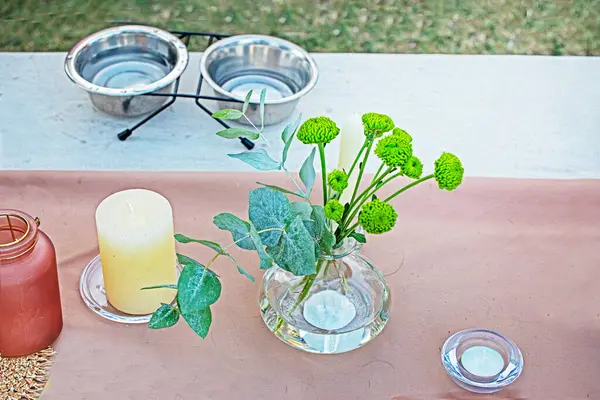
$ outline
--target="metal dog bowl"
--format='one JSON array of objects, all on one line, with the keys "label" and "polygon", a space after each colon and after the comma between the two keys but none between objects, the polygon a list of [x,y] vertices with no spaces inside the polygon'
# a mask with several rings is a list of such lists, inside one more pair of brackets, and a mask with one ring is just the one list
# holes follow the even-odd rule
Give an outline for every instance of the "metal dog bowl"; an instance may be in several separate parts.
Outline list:
[{"label": "metal dog bowl", "polygon": [[[259,35],[239,35],[217,41],[204,52],[200,66],[202,75],[217,96],[244,101],[247,91],[254,90],[247,112],[248,118],[255,124],[260,124],[259,106],[261,89],[266,88],[265,113],[265,124],[274,124],[283,120],[291,114],[300,99],[313,89],[318,79],[318,72],[316,64],[304,49],[288,41],[274,37]],[[223,108],[234,108],[241,109],[242,103],[220,101],[219,105]],[[238,121],[245,124],[244,118]]]},{"label": "metal dog bowl", "polygon": [[175,36],[165,31],[153,27],[130,25],[106,29],[95,33],[79,41],[68,54],[65,61],[65,70],[70,79],[80,87],[88,92],[94,105],[102,111],[115,116],[132,117],[156,111],[169,97],[149,96],[139,96],[146,93],[157,92],[170,93],[174,82],[186,69],[188,62],[188,53],[185,45]]}]

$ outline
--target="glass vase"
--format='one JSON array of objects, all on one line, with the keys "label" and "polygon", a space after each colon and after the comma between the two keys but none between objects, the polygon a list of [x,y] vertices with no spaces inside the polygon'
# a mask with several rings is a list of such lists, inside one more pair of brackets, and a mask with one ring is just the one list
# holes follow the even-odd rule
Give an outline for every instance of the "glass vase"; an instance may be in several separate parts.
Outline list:
[{"label": "glass vase", "polygon": [[16,210],[0,210],[0,355],[8,357],[12,357],[29,355],[43,349],[54,342],[61,332],[63,324],[55,248],[47,235],[38,228],[39,221],[27,214]]},{"label": "glass vase", "polygon": [[268,270],[264,276],[259,301],[262,316],[268,328],[280,339],[292,347],[312,353],[329,354],[341,353],[357,349],[374,339],[383,329],[388,319],[391,305],[390,291],[384,276],[372,262],[360,253],[360,245],[353,239],[348,239],[332,255],[324,256],[317,261],[316,274],[307,276],[297,276],[276,266]]}]

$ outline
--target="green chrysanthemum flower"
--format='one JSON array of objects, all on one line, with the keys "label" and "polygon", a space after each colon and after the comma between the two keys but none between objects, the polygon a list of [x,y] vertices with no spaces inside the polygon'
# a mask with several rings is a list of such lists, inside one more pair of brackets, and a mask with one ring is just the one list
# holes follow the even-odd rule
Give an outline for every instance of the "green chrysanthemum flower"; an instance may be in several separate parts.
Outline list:
[{"label": "green chrysanthemum flower", "polygon": [[394,128],[394,124],[392,120],[389,116],[383,114],[373,113],[367,113],[362,116],[362,120],[364,128],[365,135],[369,136],[380,137],[385,133],[390,131]]},{"label": "green chrysanthemum flower", "polygon": [[300,127],[297,134],[297,138],[305,144],[313,144],[328,143],[337,137],[340,131],[334,121],[326,117],[316,117],[306,120]]},{"label": "green chrysanthemum flower", "polygon": [[461,184],[464,173],[464,169],[459,158],[453,154],[445,152],[435,162],[435,170],[434,175],[440,189],[445,189],[449,191],[456,189]]},{"label": "green chrysanthemum flower", "polygon": [[423,165],[421,161],[417,157],[413,155],[404,165],[402,168],[402,173],[406,176],[413,179],[417,179],[421,177],[423,169]]},{"label": "green chrysanthemum flower", "polygon": [[381,234],[390,231],[395,225],[397,218],[397,213],[391,205],[378,199],[375,199],[368,203],[364,204],[360,213],[358,221],[368,234]]},{"label": "green chrysanthemum flower", "polygon": [[344,171],[340,170],[334,170],[329,173],[327,178],[329,186],[335,191],[339,193],[343,192],[348,186],[348,175]]},{"label": "green chrysanthemum flower", "polygon": [[409,160],[412,155],[412,145],[400,137],[392,134],[380,139],[376,146],[375,153],[388,167],[403,167],[405,163]]},{"label": "green chrysanthemum flower", "polygon": [[393,135],[397,136],[404,140],[408,143],[411,143],[412,141],[412,136],[402,129],[397,127],[393,129]]},{"label": "green chrysanthemum flower", "polygon": [[329,200],[324,208],[325,216],[330,219],[336,222],[340,222],[342,218],[344,210],[344,206],[337,200]]}]

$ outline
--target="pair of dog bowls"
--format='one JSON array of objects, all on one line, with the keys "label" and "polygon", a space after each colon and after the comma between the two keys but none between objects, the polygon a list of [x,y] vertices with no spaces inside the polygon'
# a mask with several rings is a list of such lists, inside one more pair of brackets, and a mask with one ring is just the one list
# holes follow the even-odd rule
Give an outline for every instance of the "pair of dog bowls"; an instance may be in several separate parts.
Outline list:
[{"label": "pair of dog bowls", "polygon": [[[129,25],[111,28],[97,32],[79,41],[68,54],[65,61],[65,70],[70,79],[81,88],[88,92],[94,105],[100,110],[114,116],[125,117],[139,116],[157,110],[169,97],[143,95],[158,92],[171,93],[175,82],[187,68],[189,59],[187,48],[181,40],[169,32],[148,26]],[[246,114],[253,123],[259,123],[259,92],[266,88],[265,115],[265,124],[275,124],[288,117],[302,97],[312,90],[318,79],[318,72],[315,62],[304,49],[288,41],[274,37],[259,35],[240,35],[221,39],[210,46],[203,54],[200,64],[200,72],[216,97],[243,101],[249,89],[255,90]],[[241,103],[222,101],[218,105],[222,108],[241,108]]]}]

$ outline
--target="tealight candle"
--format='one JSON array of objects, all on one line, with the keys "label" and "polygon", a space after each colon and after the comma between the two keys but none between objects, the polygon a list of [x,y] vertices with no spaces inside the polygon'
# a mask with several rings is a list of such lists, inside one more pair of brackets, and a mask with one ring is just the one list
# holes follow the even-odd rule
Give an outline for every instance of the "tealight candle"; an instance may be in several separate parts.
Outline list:
[{"label": "tealight candle", "polygon": [[503,357],[498,351],[486,346],[473,346],[464,351],[461,356],[461,364],[471,374],[481,377],[492,377],[498,374],[504,369],[505,363]]},{"label": "tealight candle", "polygon": [[171,289],[140,290],[144,287],[176,283],[177,279],[173,221],[171,204],[162,195],[148,190],[132,189],[116,193],[103,200],[96,210],[96,222],[106,297],[112,306],[125,313],[139,315],[152,313],[163,303],[171,303],[175,294]]}]

